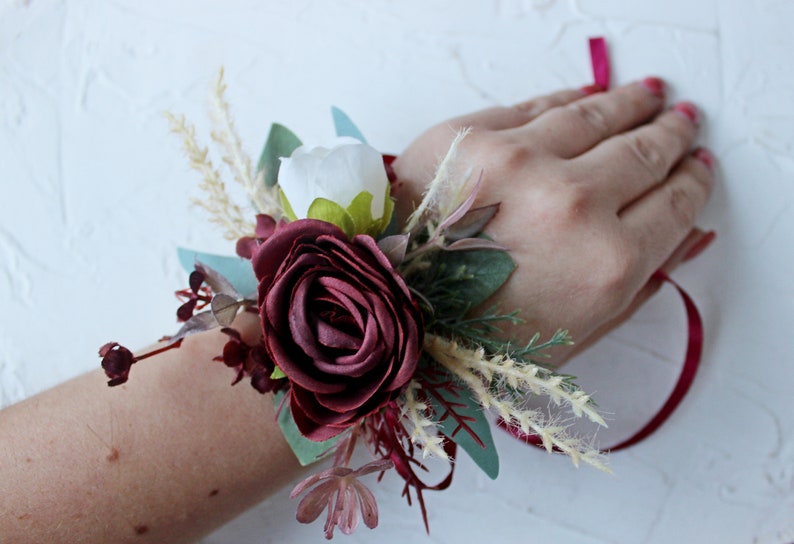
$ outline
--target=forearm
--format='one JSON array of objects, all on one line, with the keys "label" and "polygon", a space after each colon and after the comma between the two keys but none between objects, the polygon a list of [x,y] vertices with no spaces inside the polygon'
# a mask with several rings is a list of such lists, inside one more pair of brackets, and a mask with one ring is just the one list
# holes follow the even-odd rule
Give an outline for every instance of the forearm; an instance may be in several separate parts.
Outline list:
[{"label": "forearm", "polygon": [[[87,374],[0,412],[0,435],[4,440],[0,453],[0,530],[5,542],[72,542],[76,543],[139,542],[189,542],[214,529],[269,495],[296,475],[300,468],[276,425],[271,398],[263,396],[243,382],[233,388],[229,384],[234,374],[221,363],[211,362],[213,356],[220,353],[226,337],[215,330],[186,340],[181,348],[135,364],[129,383],[110,389],[101,370]],[[245,315],[238,318],[243,330],[256,332],[256,317]]]}]

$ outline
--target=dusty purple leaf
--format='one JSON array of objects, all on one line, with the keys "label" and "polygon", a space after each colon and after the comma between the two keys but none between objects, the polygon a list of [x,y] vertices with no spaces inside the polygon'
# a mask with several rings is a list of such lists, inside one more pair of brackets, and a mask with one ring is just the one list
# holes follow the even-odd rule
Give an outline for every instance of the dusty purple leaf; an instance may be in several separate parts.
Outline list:
[{"label": "dusty purple leaf", "polygon": [[400,235],[396,235],[388,236],[378,241],[378,246],[388,259],[394,268],[397,268],[403,261],[405,257],[410,235],[406,234],[402,234]]},{"label": "dusty purple leaf", "polygon": [[242,302],[224,293],[220,293],[213,297],[210,307],[215,318],[220,326],[227,327],[231,325],[235,317]]},{"label": "dusty purple leaf", "polygon": [[205,264],[196,261],[195,265],[196,269],[206,275],[204,280],[209,286],[214,294],[223,294],[231,297],[237,300],[243,298],[226,278],[218,272]]},{"label": "dusty purple leaf", "polygon": [[445,236],[448,240],[455,241],[471,237],[481,232],[496,214],[500,207],[500,203],[490,205],[476,208],[469,211],[458,221],[447,229]]},{"label": "dusty purple leaf", "polygon": [[445,250],[450,251],[460,251],[483,250],[492,250],[509,251],[504,247],[491,240],[483,238],[464,238],[444,247]]},{"label": "dusty purple leaf", "polygon": [[202,332],[218,327],[219,325],[216,319],[211,311],[205,311],[191,317],[179,330],[176,334],[168,339],[169,344],[175,343],[190,335],[197,333]]},{"label": "dusty purple leaf", "polygon": [[482,171],[478,180],[464,202],[457,208],[439,225],[437,230],[441,233],[456,223],[470,210],[473,205],[482,183]]}]

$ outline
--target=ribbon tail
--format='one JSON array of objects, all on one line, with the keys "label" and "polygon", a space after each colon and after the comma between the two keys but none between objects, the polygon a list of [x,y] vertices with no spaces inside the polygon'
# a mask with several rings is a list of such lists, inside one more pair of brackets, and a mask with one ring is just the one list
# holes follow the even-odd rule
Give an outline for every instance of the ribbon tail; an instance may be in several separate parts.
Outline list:
[{"label": "ribbon tail", "polygon": [[[682,299],[686,310],[688,329],[688,336],[687,347],[683,366],[675,386],[664,404],[650,421],[628,438],[610,447],[602,449],[603,452],[613,452],[628,448],[642,441],[660,428],[675,411],[689,390],[695,378],[700,365],[704,338],[702,318],[691,296],[664,272],[659,269],[653,277],[669,283],[675,288]],[[542,439],[536,435],[526,434],[515,428],[511,428],[500,418],[496,424],[518,439],[530,445],[542,447]]]},{"label": "ribbon tail", "polygon": [[589,38],[589,46],[591,58],[591,62],[594,79],[594,84],[604,90],[609,90],[611,75],[610,65],[606,40],[602,37]]}]

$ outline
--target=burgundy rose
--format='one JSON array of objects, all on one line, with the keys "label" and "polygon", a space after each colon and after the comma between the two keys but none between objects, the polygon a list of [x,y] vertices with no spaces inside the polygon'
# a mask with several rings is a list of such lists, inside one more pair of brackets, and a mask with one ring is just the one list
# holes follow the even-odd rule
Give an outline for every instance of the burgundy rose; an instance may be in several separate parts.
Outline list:
[{"label": "burgundy rose", "polygon": [[415,372],[423,339],[421,315],[404,282],[370,236],[359,235],[350,240],[336,225],[312,219],[302,219],[278,227],[273,234],[256,249],[252,261],[259,284],[259,310],[268,353],[290,381],[290,409],[299,429],[309,440],[320,441],[331,438],[364,417],[378,410],[397,395]]}]

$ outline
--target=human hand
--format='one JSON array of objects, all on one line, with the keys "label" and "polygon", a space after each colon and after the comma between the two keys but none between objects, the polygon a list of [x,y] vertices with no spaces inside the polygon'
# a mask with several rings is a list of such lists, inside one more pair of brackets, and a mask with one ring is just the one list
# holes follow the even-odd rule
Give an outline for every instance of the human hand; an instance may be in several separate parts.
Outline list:
[{"label": "human hand", "polygon": [[[504,332],[519,341],[529,339],[536,331],[547,336],[559,328],[568,329],[578,349],[587,346],[628,317],[658,289],[661,280],[651,278],[657,268],[668,272],[704,248],[714,236],[693,227],[712,190],[714,158],[706,149],[691,150],[699,121],[698,110],[690,103],[679,103],[665,110],[664,83],[657,78],[650,78],[607,91],[565,90],[511,107],[492,108],[438,124],[416,139],[393,164],[399,183],[396,192],[398,213],[405,218],[419,198],[436,164],[458,131],[470,126],[473,132],[462,142],[460,154],[465,165],[484,172],[477,205],[501,202],[500,211],[485,231],[508,250],[518,266],[510,279],[484,307],[498,304],[502,311],[520,310],[525,323]],[[573,351],[557,352],[558,363]]]}]

